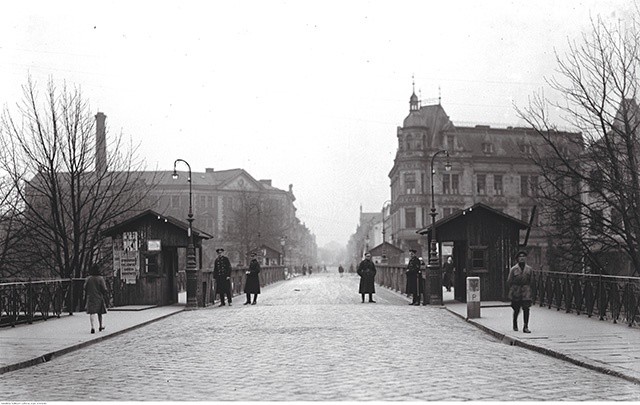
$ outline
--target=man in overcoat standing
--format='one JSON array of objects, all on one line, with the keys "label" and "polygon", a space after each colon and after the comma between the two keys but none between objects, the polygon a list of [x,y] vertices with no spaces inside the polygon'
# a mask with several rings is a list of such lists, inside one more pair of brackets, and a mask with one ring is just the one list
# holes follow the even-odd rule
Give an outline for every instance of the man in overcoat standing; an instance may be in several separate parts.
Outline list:
[{"label": "man in overcoat standing", "polygon": [[509,286],[509,291],[508,296],[511,300],[511,306],[513,309],[513,330],[518,332],[518,324],[517,320],[521,307],[523,311],[524,322],[523,333],[531,333],[528,328],[530,309],[532,302],[531,281],[532,283],[532,268],[526,264],[527,253],[521,250],[517,255],[518,263],[511,268],[508,275],[507,282]]},{"label": "man in overcoat standing", "polygon": [[215,250],[218,255],[219,256],[215,259],[213,276],[216,282],[216,292],[220,295],[221,303],[219,306],[225,306],[225,294],[227,295],[229,306],[232,304],[231,285],[230,279],[231,273],[231,265],[229,259],[224,254],[224,248],[219,248]]},{"label": "man in overcoat standing", "polygon": [[369,294],[369,302],[374,303],[373,296],[375,292],[375,286],[374,281],[376,273],[376,269],[374,264],[371,259],[371,255],[369,252],[365,252],[365,257],[358,266],[357,273],[360,277],[359,292],[361,295],[363,304],[365,301],[365,294]]},{"label": "man in overcoat standing", "polygon": [[[246,295],[246,301],[244,305],[250,304],[255,305],[257,304],[257,295],[260,294],[260,285],[259,274],[261,270],[260,265],[256,257],[258,255],[254,252],[251,252],[251,259],[249,268],[246,272],[246,276],[245,285],[244,291]],[[253,294],[253,302],[251,302],[251,294]]]},{"label": "man in overcoat standing", "polygon": [[423,293],[422,272],[420,259],[416,255],[416,249],[409,249],[410,257],[409,261],[407,265],[406,274],[407,279],[406,284],[406,294],[412,294],[413,297],[411,305],[419,306],[421,293]]}]

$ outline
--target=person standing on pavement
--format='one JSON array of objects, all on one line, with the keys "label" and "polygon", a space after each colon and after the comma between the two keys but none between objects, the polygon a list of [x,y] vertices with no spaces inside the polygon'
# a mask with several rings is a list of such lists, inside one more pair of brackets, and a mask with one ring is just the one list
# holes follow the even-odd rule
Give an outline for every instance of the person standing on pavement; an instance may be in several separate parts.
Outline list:
[{"label": "person standing on pavement", "polygon": [[339,272],[341,278],[343,276],[344,270],[343,266],[340,264],[338,268],[338,272]]},{"label": "person standing on pavement", "polygon": [[376,269],[374,264],[371,259],[371,255],[369,252],[365,252],[365,257],[358,266],[357,273],[360,277],[359,292],[362,298],[362,303],[366,302],[365,301],[365,294],[369,294],[369,302],[374,303],[373,296],[375,292],[375,286],[374,281],[376,273]]},{"label": "person standing on pavement", "polygon": [[[244,291],[246,295],[246,301],[244,305],[250,304],[255,305],[257,304],[257,295],[260,294],[260,285],[259,274],[261,270],[260,265],[256,257],[258,255],[254,252],[251,252],[251,258],[249,268],[246,272],[246,279],[245,284]],[[251,294],[253,294],[253,300],[251,303]]]},{"label": "person standing on pavement", "polygon": [[91,328],[90,333],[95,333],[95,319],[97,315],[99,326],[99,332],[105,329],[103,322],[103,314],[107,313],[105,300],[108,296],[108,292],[104,278],[100,274],[98,266],[94,264],[90,267],[89,274],[84,284],[84,289],[86,301],[86,311],[89,315]]},{"label": "person standing on pavement", "polygon": [[443,267],[443,285],[446,289],[449,293],[450,292],[452,287],[453,275],[454,269],[453,260],[451,256],[449,256]]},{"label": "person standing on pavement", "polygon": [[423,291],[421,264],[420,259],[416,255],[416,249],[409,249],[410,257],[405,274],[406,273],[407,280],[406,281],[406,294],[412,294],[413,297],[411,305],[420,305],[420,296]]},{"label": "person standing on pavement", "polygon": [[231,273],[231,265],[229,259],[224,254],[224,248],[219,248],[215,250],[219,257],[215,258],[213,276],[216,282],[216,292],[220,295],[221,303],[219,306],[225,306],[225,294],[227,295],[229,306],[232,304],[231,285],[230,279]]},{"label": "person standing on pavement", "polygon": [[530,313],[530,309],[532,302],[531,286],[532,276],[532,268],[526,264],[527,253],[521,250],[517,255],[518,263],[511,268],[507,280],[509,287],[509,291],[508,296],[511,300],[511,306],[513,309],[513,330],[518,332],[518,324],[517,320],[521,307],[523,311],[524,322],[523,333],[531,333],[528,327]]}]

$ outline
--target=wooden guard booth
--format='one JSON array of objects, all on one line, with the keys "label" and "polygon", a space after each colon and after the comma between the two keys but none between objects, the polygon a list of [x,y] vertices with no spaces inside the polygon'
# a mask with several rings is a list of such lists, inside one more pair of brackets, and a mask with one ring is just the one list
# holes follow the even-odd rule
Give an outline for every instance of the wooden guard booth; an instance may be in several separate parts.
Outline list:
[{"label": "wooden guard booth", "polygon": [[[482,301],[507,301],[508,287],[506,282],[509,270],[513,264],[515,255],[519,249],[520,231],[528,229],[529,224],[481,203],[477,204],[451,215],[436,222],[436,238],[442,253],[442,242],[453,242],[453,263],[455,267],[454,280],[454,294],[457,301],[466,302],[466,277],[479,276],[481,289],[480,293]],[[417,232],[431,240],[431,225]],[[441,257],[441,265],[446,261],[446,257]]]},{"label": "wooden guard booth", "polygon": [[[148,210],[123,221],[103,231],[104,236],[111,237],[112,244],[114,287],[114,297],[115,305],[170,305],[178,302],[178,293],[186,290],[186,250],[188,243],[188,224],[172,217],[160,214],[152,210]],[[203,292],[210,290],[211,286],[203,286],[202,263],[202,240],[213,236],[192,227],[198,273],[198,298],[200,303]]]}]

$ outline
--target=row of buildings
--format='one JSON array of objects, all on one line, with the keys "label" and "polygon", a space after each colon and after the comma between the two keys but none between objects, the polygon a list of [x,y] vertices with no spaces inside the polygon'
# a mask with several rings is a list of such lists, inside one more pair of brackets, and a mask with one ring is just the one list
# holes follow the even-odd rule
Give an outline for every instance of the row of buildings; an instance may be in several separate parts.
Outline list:
[{"label": "row of buildings", "polygon": [[[397,152],[389,175],[391,195],[378,212],[361,212],[358,227],[349,242],[349,253],[355,262],[359,260],[364,250],[373,250],[373,256],[382,261],[383,245],[387,261],[404,263],[408,257],[408,249],[417,249],[418,255],[427,258],[429,248],[426,238],[418,232],[431,224],[432,197],[435,204],[437,219],[445,218],[477,203],[483,203],[501,212],[531,224],[527,242],[530,263],[541,269],[548,265],[546,257],[549,243],[539,226],[542,220],[536,195],[541,178],[538,167],[530,158],[536,143],[536,134],[532,128],[511,126],[499,129],[488,125],[460,126],[454,124],[441,104],[422,105],[414,91],[409,100],[409,113],[397,130]],[[557,132],[558,139],[575,138],[579,133]],[[443,254],[450,254],[450,248],[443,245]],[[575,143],[567,142],[565,147],[572,148]]]}]

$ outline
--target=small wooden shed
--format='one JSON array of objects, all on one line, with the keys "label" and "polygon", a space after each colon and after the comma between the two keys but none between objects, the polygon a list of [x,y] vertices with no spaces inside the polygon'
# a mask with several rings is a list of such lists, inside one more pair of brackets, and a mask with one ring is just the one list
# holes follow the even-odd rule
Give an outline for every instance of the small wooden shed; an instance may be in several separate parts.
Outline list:
[{"label": "small wooden shed", "polygon": [[[114,285],[114,299],[117,305],[168,305],[178,302],[178,292],[185,289],[186,248],[189,242],[188,231],[188,224],[173,217],[160,214],[152,210],[148,210],[124,220],[102,232],[103,236],[112,237],[113,274],[117,281]],[[202,286],[202,240],[211,238],[212,236],[194,227],[192,227],[198,272],[198,301],[202,302],[202,293],[208,291],[210,287]]]},{"label": "small wooden shed", "polygon": [[375,263],[384,263],[384,258],[386,255],[386,264],[404,264],[403,261],[404,256],[403,255],[404,251],[400,248],[385,241],[381,244],[369,250]]},{"label": "small wooden shed", "polygon": [[[466,302],[466,277],[476,276],[480,277],[481,301],[507,301],[508,286],[506,282],[509,270],[514,262],[514,258],[518,250],[522,248],[519,243],[520,237],[520,231],[529,228],[529,224],[482,203],[478,203],[470,207],[451,215],[436,222],[436,239],[439,244],[443,242],[453,242],[454,286],[455,299],[462,302]],[[417,232],[427,236],[430,244],[432,225]],[[447,259],[441,258],[442,264]]]}]

